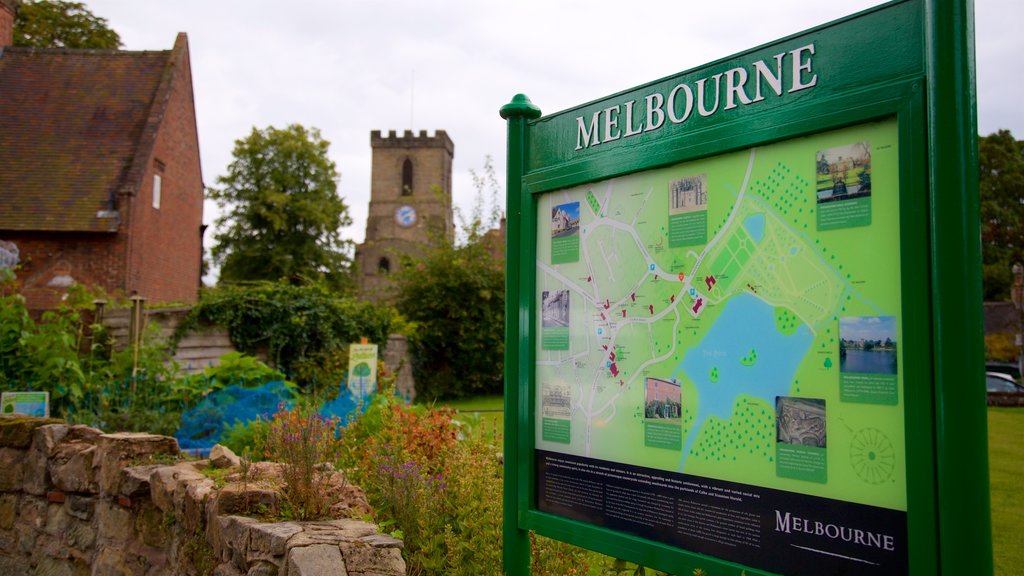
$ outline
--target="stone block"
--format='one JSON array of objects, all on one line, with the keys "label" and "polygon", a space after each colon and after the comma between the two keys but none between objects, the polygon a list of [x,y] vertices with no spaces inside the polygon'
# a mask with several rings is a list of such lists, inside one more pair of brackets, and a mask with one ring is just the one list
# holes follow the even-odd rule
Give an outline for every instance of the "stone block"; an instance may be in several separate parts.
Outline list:
[{"label": "stone block", "polygon": [[68,425],[63,424],[51,424],[38,427],[34,430],[31,445],[31,450],[36,451],[48,457],[52,456],[57,445],[64,440],[70,429]]},{"label": "stone block", "polygon": [[352,540],[378,533],[378,527],[371,523],[359,520],[347,518],[328,521],[328,523],[342,533],[344,539]]},{"label": "stone block", "polygon": [[407,569],[406,564],[398,547],[381,547],[365,541],[341,542],[340,549],[343,555],[348,572],[350,576],[405,576]]},{"label": "stone block", "polygon": [[74,572],[71,560],[61,559],[56,559],[44,557],[36,560],[36,565],[31,576],[74,576]]},{"label": "stone block", "polygon": [[0,551],[14,550],[16,548],[18,539],[18,534],[12,530],[0,530]]},{"label": "stone block", "polygon": [[0,447],[25,449],[31,445],[35,429],[49,424],[63,424],[62,420],[50,418],[36,418],[19,415],[2,415],[0,419]]},{"label": "stone block", "polygon": [[28,525],[35,529],[42,530],[45,525],[48,505],[47,501],[43,498],[28,496],[23,496],[19,508],[19,512],[20,522]]},{"label": "stone block", "polygon": [[239,467],[241,463],[241,459],[231,450],[227,447],[217,444],[211,449],[209,456],[210,464],[216,468],[228,468]]},{"label": "stone block", "polygon": [[152,504],[147,502],[139,507],[135,515],[135,530],[144,544],[156,548],[165,548],[169,547],[171,537],[170,528],[166,513]]},{"label": "stone block", "polygon": [[231,563],[222,563],[215,568],[213,572],[213,576],[246,576],[246,574],[239,570]]},{"label": "stone block", "polygon": [[[243,562],[249,547],[251,526],[259,523],[256,519],[240,516],[223,516],[218,518],[219,531],[222,548],[222,558],[228,560],[234,557],[232,550],[239,552],[242,556]],[[244,568],[243,564],[240,569]]]},{"label": "stone block", "polygon": [[0,530],[9,530],[13,527],[15,519],[17,515],[18,499],[15,494],[4,494],[0,496]]},{"label": "stone block", "polygon": [[131,511],[112,502],[100,499],[96,504],[98,535],[101,539],[109,542],[109,546],[119,547],[131,540],[133,536],[134,524]]},{"label": "stone block", "polygon": [[203,527],[204,517],[204,513],[207,503],[214,491],[214,481],[207,479],[187,483],[185,491],[184,502],[182,508],[182,512],[186,531],[190,532],[197,532]]},{"label": "stone block", "polygon": [[69,492],[81,492],[94,493],[98,490],[95,478],[94,466],[97,449],[95,445],[79,441],[65,442],[57,446],[50,460],[48,469],[52,483],[57,489]]},{"label": "stone block", "polygon": [[63,538],[59,535],[53,535],[45,533],[40,533],[37,537],[31,555],[35,559],[46,557],[66,559],[70,557],[70,552],[64,543]]},{"label": "stone block", "polygon": [[47,508],[47,512],[46,523],[44,527],[44,532],[51,535],[58,536],[62,535],[68,528],[72,519],[66,512],[62,503],[50,503]]},{"label": "stone block", "polygon": [[134,576],[132,569],[128,564],[128,559],[123,550],[115,547],[101,547],[94,563],[93,567],[92,576]]},{"label": "stone block", "polygon": [[20,491],[23,485],[24,472],[26,459],[26,450],[4,447],[0,449],[0,492],[11,492]]},{"label": "stone block", "polygon": [[17,546],[19,551],[23,554],[30,555],[36,544],[38,533],[35,529],[30,526],[24,524],[20,524],[15,527],[15,531],[17,538]]},{"label": "stone block", "polygon": [[83,552],[91,553],[96,541],[96,530],[88,523],[77,521],[79,522],[72,522],[63,536],[65,543],[71,548]]},{"label": "stone block", "polygon": [[99,466],[98,484],[100,492],[105,495],[116,495],[120,493],[120,488],[123,477],[123,468],[136,460],[160,454],[176,456],[181,453],[175,438],[146,433],[124,432],[112,434],[102,434],[97,437],[97,459]]},{"label": "stone block", "polygon": [[276,490],[252,485],[245,485],[241,483],[232,483],[222,488],[216,497],[215,509],[218,514],[252,514],[262,512],[276,513],[279,509],[281,496]]},{"label": "stone block", "polygon": [[289,522],[257,524],[250,526],[250,552],[275,556],[283,556],[286,552],[288,540],[294,535],[303,531],[300,525]]},{"label": "stone block", "polygon": [[136,466],[129,467],[124,469],[120,487],[120,494],[130,498],[142,496],[149,496],[151,491],[150,478],[153,472],[164,466],[157,464],[152,464],[148,465]]},{"label": "stone block", "polygon": [[[42,495],[52,488],[52,484],[48,470],[49,456],[42,451],[32,448],[26,454],[25,468],[23,488],[24,492],[35,495]],[[39,429],[51,428],[57,425],[51,425]]]},{"label": "stone block", "polygon": [[28,574],[30,567],[27,559],[12,557],[4,557],[0,556],[0,574],[8,574],[12,575],[23,574]]},{"label": "stone block", "polygon": [[187,482],[205,481],[207,477],[184,462],[173,466],[161,466],[151,471],[149,482],[152,501],[161,509],[165,511],[175,511],[177,503],[183,502]]},{"label": "stone block", "polygon": [[72,516],[81,520],[88,521],[92,519],[95,507],[95,500],[90,497],[74,494],[70,494],[67,499],[67,507],[66,512]]},{"label": "stone block", "polygon": [[259,560],[252,564],[246,574],[246,576],[279,576],[280,568],[272,562],[265,560]]},{"label": "stone block", "polygon": [[319,576],[327,574],[339,576],[348,576],[345,562],[338,547],[327,544],[317,544],[309,546],[293,548],[289,550],[286,562],[286,576]]}]

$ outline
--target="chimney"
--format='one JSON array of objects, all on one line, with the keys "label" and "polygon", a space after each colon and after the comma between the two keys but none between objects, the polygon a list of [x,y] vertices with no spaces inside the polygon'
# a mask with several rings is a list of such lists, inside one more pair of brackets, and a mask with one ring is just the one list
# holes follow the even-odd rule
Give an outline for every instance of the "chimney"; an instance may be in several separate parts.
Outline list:
[{"label": "chimney", "polygon": [[5,47],[13,45],[13,30],[15,17],[20,0],[0,0],[0,50]]}]

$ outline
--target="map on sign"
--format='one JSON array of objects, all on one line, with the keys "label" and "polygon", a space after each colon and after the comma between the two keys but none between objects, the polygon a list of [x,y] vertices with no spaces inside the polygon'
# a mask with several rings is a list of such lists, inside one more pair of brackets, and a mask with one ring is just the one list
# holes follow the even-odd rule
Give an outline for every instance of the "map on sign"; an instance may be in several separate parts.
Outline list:
[{"label": "map on sign", "polygon": [[538,449],[906,510],[906,486],[900,334],[899,186],[896,120],[891,119],[638,173],[544,194],[538,198],[535,397],[536,445]]}]

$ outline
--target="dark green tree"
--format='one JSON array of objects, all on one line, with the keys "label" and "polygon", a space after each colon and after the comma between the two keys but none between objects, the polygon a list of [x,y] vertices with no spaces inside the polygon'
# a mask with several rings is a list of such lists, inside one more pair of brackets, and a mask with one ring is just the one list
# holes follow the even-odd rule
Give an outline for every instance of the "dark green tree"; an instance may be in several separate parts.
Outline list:
[{"label": "dark green tree", "polygon": [[1015,139],[1009,130],[1001,130],[986,137],[979,137],[979,179],[981,226],[983,249],[983,286],[985,301],[1003,301],[1011,299],[1010,289],[1013,282],[1012,267],[1015,262],[1024,263],[1024,143]]},{"label": "dark green tree", "polygon": [[[409,337],[418,398],[426,400],[501,392],[503,379],[505,282],[503,262],[495,254],[496,237],[488,232],[500,222],[501,208],[497,203],[498,186],[489,157],[481,175],[473,174],[478,199],[467,217],[457,214],[461,229],[457,246],[443,241],[420,259],[408,263],[396,274],[397,306],[404,316],[416,326]],[[485,188],[491,191],[490,210],[484,200]]]},{"label": "dark green tree", "polygon": [[13,40],[15,46],[42,47],[56,47],[80,49],[119,49],[122,45],[120,36],[107,26],[107,19],[93,15],[83,3],[58,0],[38,0],[31,2],[24,2],[20,5],[15,19]]},{"label": "dark green tree", "polygon": [[291,124],[285,129],[270,127],[263,130],[254,129],[248,137],[236,141],[228,174],[216,178],[220,188],[209,188],[208,195],[226,212],[215,221],[218,229],[211,253],[214,263],[220,265],[220,281],[225,282],[285,279],[293,283],[308,281],[323,282],[332,289],[350,289],[351,242],[340,237],[340,228],[351,224],[348,207],[337,191],[339,175],[328,155],[329,142],[321,138],[319,130]]}]

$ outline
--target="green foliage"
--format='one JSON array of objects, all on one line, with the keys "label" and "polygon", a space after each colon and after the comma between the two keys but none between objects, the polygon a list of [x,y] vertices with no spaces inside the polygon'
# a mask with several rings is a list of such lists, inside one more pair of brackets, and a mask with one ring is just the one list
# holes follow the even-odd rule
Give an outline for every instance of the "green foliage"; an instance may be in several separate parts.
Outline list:
[{"label": "green foliage", "polygon": [[1016,140],[1008,130],[1001,130],[986,137],[979,138],[979,179],[982,243],[984,296],[986,301],[1005,301],[1010,299],[1010,289],[1013,283],[1012,266],[1019,262],[1024,264],[1024,142]]},{"label": "green foliage", "polygon": [[224,286],[203,291],[199,303],[178,329],[178,337],[204,322],[228,327],[235,348],[249,355],[265,352],[269,363],[302,386],[316,383],[335,384],[341,380],[347,367],[339,357],[349,344],[365,337],[376,343],[385,344],[395,313],[392,309],[338,296],[317,285],[292,285],[285,283],[260,282],[246,285]]},{"label": "green foliage", "polygon": [[129,430],[171,434],[178,428],[181,411],[196,403],[204,392],[188,380],[179,377],[176,367],[168,362],[166,347],[156,341],[157,326],[150,326],[137,353],[130,349],[114,352],[110,337],[101,326],[89,323],[82,318],[92,302],[85,292],[75,291],[59,310],[46,312],[38,323],[32,320],[25,307],[24,299],[14,291],[13,275],[0,270],[0,391],[46,391],[50,393],[52,415],[112,432]]},{"label": "green foliage", "polygon": [[412,266],[406,266],[396,274],[398,291],[397,306],[404,316],[417,324],[417,330],[409,337],[418,397],[426,400],[502,391],[505,293],[504,274],[482,242],[460,247],[441,246]]},{"label": "green foliage", "polygon": [[108,27],[106,19],[94,15],[81,2],[69,2],[58,0],[38,0],[30,2],[23,2],[18,9],[14,24],[14,46],[70,48],[79,49],[118,49],[122,46],[120,36]]},{"label": "green foliage", "polygon": [[1015,342],[1015,335],[1012,333],[993,333],[984,335],[985,357],[986,361],[1005,361],[1007,362],[1016,361],[1019,349]]},{"label": "green foliage", "polygon": [[231,425],[225,424],[225,429],[219,443],[229,448],[236,454],[241,456],[247,454],[258,460],[263,459],[266,449],[266,443],[270,428],[268,421],[260,418],[256,420],[245,422],[237,420]]},{"label": "green foliage", "polygon": [[[398,310],[417,327],[409,335],[413,371],[417,384],[417,397],[426,400],[502,392],[503,373],[505,285],[503,264],[491,253],[492,241],[487,232],[496,225],[502,215],[497,200],[497,183],[489,157],[485,162],[484,175],[473,174],[478,196],[468,222],[459,214],[463,244],[454,246],[444,241],[420,259],[404,264],[395,275]],[[492,195],[491,210],[487,210],[483,194],[489,186]]]},{"label": "green foliage", "polygon": [[238,385],[242,387],[256,387],[270,381],[285,380],[285,375],[279,371],[272,369],[255,357],[239,352],[230,352],[221,356],[217,366],[211,366],[205,369],[204,376],[210,380],[212,389],[218,389],[232,385]]},{"label": "green foliage", "polygon": [[340,228],[351,224],[347,206],[337,191],[339,176],[335,164],[328,156],[329,142],[321,138],[319,130],[293,124],[284,129],[269,127],[263,130],[253,129],[250,135],[235,142],[234,157],[226,175],[216,178],[220,188],[209,188],[208,195],[226,212],[216,220],[218,232],[211,252],[214,262],[221,265],[220,282],[286,279],[290,282],[323,281],[334,289],[351,288],[351,280],[347,273],[350,265],[350,243],[341,237]]}]

